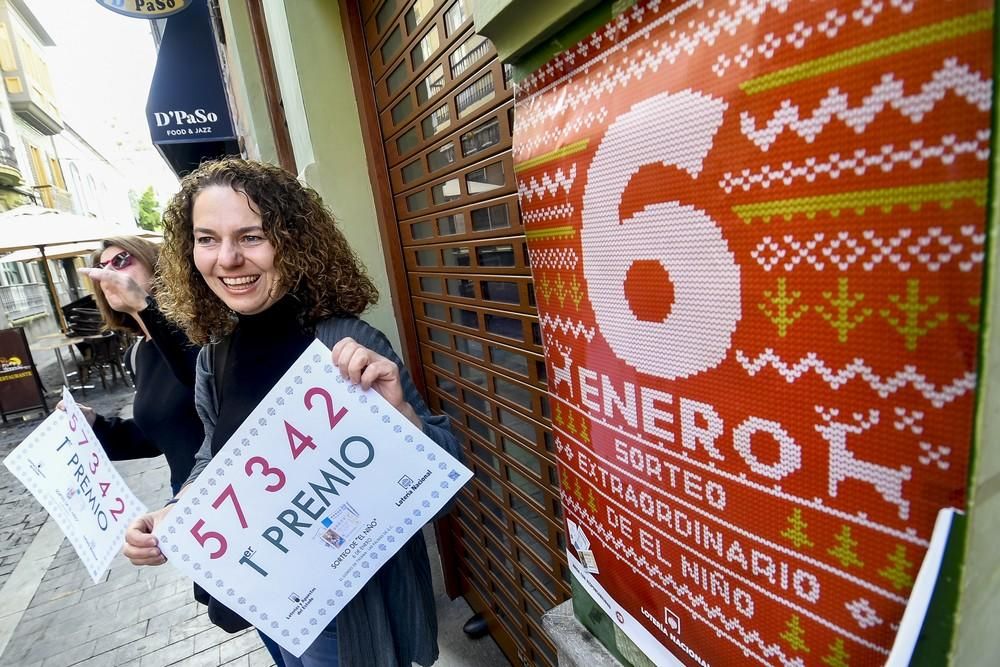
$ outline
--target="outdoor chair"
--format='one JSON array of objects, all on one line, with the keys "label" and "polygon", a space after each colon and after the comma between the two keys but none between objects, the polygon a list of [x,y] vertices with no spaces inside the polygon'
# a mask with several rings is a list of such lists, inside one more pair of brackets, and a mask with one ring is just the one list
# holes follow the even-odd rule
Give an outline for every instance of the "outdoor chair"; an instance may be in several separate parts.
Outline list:
[{"label": "outdoor chair", "polygon": [[81,354],[77,364],[81,387],[85,386],[92,372],[96,372],[100,378],[102,387],[107,390],[107,382],[105,376],[105,370],[110,371],[112,381],[116,383],[119,373],[123,382],[130,387],[134,386],[125,370],[123,355],[123,337],[115,332],[110,331],[94,336],[88,336],[84,342],[78,345]]}]

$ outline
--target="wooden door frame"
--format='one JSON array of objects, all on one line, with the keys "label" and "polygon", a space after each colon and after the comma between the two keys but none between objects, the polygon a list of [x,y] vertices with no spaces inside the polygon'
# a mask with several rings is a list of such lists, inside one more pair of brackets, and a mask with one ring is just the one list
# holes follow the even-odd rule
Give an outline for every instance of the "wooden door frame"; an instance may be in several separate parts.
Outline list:
[{"label": "wooden door frame", "polygon": [[262,79],[266,105],[276,149],[277,157],[280,166],[291,173],[296,174],[297,170],[292,144],[286,118],[263,9],[262,0],[246,0],[247,7],[256,56]]},{"label": "wooden door frame", "polygon": [[[426,396],[426,388],[414,314],[400,235],[393,201],[388,166],[385,159],[374,89],[368,64],[368,53],[365,45],[363,21],[358,0],[338,0],[355,98],[357,103],[367,166],[372,187],[376,214],[390,286],[392,304],[402,347],[401,354],[419,391]],[[434,523],[446,592],[452,600],[463,593],[453,535],[455,527],[450,516],[446,516]]]}]

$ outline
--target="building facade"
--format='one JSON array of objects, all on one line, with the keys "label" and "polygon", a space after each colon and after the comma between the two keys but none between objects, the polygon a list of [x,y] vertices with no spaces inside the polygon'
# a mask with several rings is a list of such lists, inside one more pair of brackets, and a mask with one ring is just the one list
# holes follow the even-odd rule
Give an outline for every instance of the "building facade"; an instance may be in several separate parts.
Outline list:
[{"label": "building facade", "polygon": [[[558,445],[551,422],[565,418],[548,399],[549,382],[559,382],[560,365],[542,349],[547,323],[539,318],[535,298],[574,300],[573,285],[538,282],[543,276],[532,272],[511,149],[514,126],[514,81],[530,75],[554,56],[629,9],[633,2],[486,0],[220,0],[217,4],[220,38],[238,132],[248,157],[282,164],[316,189],[331,208],[386,298],[367,315],[400,349],[433,410],[449,414],[476,477],[462,492],[454,514],[437,527],[449,593],[463,595],[487,619],[492,635],[513,665],[555,665],[558,649],[542,628],[541,616],[578,590],[567,567]],[[983,447],[970,489],[969,539],[951,564],[964,563],[964,572],[943,583],[959,600],[941,615],[960,619],[938,643],[956,665],[976,658],[976,646],[997,644],[977,619],[996,609],[996,537],[988,529],[998,496],[993,492],[1000,455]],[[992,356],[983,363],[979,404],[981,418],[990,424],[998,413]],[[1000,306],[994,293],[985,302],[985,319]]]}]

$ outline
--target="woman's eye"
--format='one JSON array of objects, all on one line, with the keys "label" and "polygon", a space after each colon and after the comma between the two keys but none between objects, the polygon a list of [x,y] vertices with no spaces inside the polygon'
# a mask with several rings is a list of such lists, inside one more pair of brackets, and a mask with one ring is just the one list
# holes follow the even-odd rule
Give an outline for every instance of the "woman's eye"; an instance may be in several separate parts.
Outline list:
[{"label": "woman's eye", "polygon": [[212,237],[204,236],[200,237],[196,237],[195,242],[198,245],[207,245],[211,244],[213,240]]},{"label": "woman's eye", "polygon": [[243,237],[243,242],[249,244],[255,244],[263,241],[263,237],[256,235],[247,235]]}]

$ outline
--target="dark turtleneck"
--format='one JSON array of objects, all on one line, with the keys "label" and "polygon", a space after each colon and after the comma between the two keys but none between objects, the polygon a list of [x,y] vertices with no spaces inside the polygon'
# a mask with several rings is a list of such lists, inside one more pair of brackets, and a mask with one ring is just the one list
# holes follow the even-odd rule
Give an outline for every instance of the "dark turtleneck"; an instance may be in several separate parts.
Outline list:
[{"label": "dark turtleneck", "polygon": [[300,324],[301,305],[294,296],[286,295],[266,310],[255,315],[238,315],[238,325],[231,334],[222,383],[220,411],[212,438],[212,454],[217,453],[261,400],[316,336]]}]

